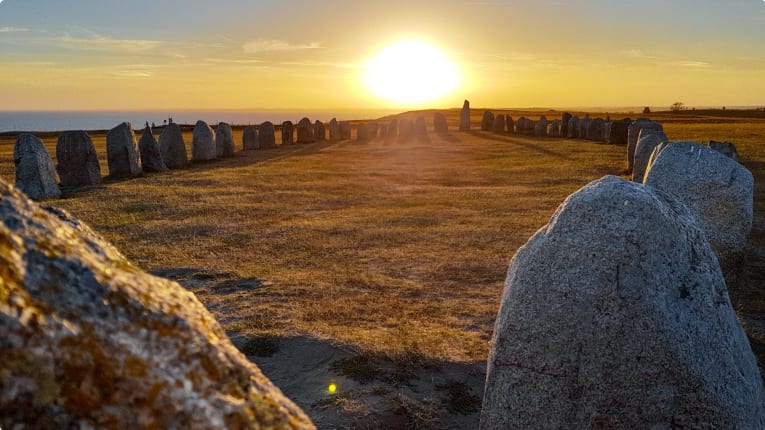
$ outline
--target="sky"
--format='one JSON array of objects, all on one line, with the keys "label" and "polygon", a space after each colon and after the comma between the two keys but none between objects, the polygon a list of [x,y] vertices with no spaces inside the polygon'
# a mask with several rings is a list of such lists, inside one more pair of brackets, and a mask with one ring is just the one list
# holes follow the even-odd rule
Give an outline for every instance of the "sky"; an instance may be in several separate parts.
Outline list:
[{"label": "sky", "polygon": [[[765,0],[644,0],[636,3],[617,0],[551,0],[459,1],[257,0],[0,0],[0,110],[197,109],[394,109],[459,107],[467,97],[475,107],[572,107],[667,106],[679,100],[689,106],[765,106]],[[369,89],[364,79],[368,60],[390,44],[415,40],[432,45],[452,62],[459,77],[455,90],[427,102],[384,100]]]}]

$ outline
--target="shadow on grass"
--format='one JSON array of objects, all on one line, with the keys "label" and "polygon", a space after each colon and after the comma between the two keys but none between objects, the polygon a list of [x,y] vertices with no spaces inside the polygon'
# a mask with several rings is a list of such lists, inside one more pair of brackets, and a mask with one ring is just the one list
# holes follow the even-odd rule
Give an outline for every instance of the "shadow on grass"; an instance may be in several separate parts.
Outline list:
[{"label": "shadow on grass", "polygon": [[[470,131],[466,131],[465,133],[478,138],[497,141],[519,146],[542,153],[543,154],[567,160],[573,160],[567,154],[551,150],[542,146],[527,142],[522,142],[515,139],[516,136],[505,134],[498,134],[490,132]],[[522,136],[525,138],[534,138],[531,136]]]}]

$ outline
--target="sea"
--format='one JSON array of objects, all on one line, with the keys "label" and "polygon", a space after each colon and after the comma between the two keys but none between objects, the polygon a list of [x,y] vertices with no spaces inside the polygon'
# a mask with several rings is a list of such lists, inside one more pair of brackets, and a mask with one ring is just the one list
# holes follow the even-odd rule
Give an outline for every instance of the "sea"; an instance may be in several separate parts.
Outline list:
[{"label": "sea", "polygon": [[353,110],[320,111],[316,110],[184,110],[110,111],[0,111],[0,132],[46,132],[72,130],[108,130],[126,121],[131,123],[134,129],[141,129],[146,124],[159,126],[167,123],[170,119],[177,124],[195,124],[197,120],[202,120],[213,126],[224,121],[232,125],[244,125],[259,124],[266,121],[278,124],[288,120],[296,123],[305,116],[312,121],[319,120],[325,122],[335,118],[339,121],[358,119],[375,119],[398,112],[389,110],[357,109]]}]

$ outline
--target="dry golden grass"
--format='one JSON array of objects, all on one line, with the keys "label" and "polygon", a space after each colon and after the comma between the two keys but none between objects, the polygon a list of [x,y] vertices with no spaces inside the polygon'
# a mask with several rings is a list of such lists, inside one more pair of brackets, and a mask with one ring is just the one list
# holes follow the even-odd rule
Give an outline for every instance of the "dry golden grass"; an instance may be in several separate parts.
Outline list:
[{"label": "dry golden grass", "polygon": [[[231,333],[280,335],[302,333],[357,345],[364,350],[395,358],[421,356],[457,361],[485,361],[507,266],[515,251],[544,223],[565,197],[592,180],[607,174],[621,174],[626,164],[625,148],[577,140],[541,139],[476,132],[429,135],[429,141],[390,142],[378,139],[364,145],[355,142],[321,143],[238,153],[234,158],[79,191],[65,199],[51,202],[89,223],[141,267],[149,271],[188,268],[177,272]],[[744,162],[755,173],[757,216],[753,249],[765,248],[763,189],[765,174],[765,120],[656,114],[672,140],[730,140],[737,143]],[[0,175],[9,182],[13,180],[12,139],[3,136],[0,140]],[[761,294],[748,294],[743,305],[750,314],[765,313]],[[506,111],[514,116],[558,118],[561,113]],[[104,158],[104,135],[93,135],[98,152]],[[44,139],[51,153],[55,155],[55,135]],[[451,129],[456,126],[458,111],[447,112]],[[474,124],[479,123],[482,110],[473,109]],[[238,146],[242,146],[240,129],[234,131]],[[108,173],[102,158],[102,173]]]}]

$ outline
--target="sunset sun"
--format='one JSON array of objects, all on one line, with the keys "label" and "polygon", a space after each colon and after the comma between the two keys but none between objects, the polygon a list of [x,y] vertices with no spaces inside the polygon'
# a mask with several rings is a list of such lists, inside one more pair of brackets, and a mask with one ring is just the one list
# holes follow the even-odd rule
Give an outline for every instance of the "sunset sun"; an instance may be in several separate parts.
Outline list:
[{"label": "sunset sun", "polygon": [[397,103],[409,105],[426,103],[447,95],[456,89],[459,79],[459,75],[454,65],[442,51],[426,43],[415,41],[406,41],[387,46],[374,57],[366,62],[365,83],[375,95],[387,101]]}]

